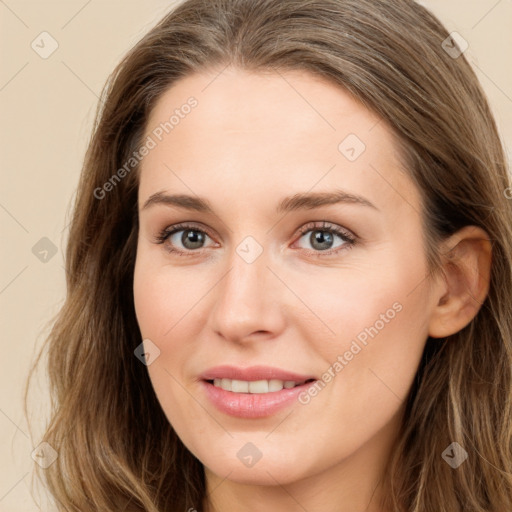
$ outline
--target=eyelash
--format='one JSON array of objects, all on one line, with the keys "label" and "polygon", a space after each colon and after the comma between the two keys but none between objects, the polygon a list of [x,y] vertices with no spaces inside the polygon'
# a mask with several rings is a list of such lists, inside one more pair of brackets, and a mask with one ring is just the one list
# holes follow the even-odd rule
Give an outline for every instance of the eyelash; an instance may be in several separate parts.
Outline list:
[{"label": "eyelash", "polygon": [[[321,231],[335,233],[346,243],[337,248],[324,251],[306,250],[318,257],[327,256],[338,253],[342,251],[351,249],[357,242],[357,237],[352,235],[347,231],[333,224],[323,221],[322,223],[318,222],[311,222],[299,228],[298,232],[300,235],[299,240],[305,234],[310,231]],[[198,227],[198,225],[186,223],[181,223],[163,229],[155,238],[154,243],[165,245],[165,250],[170,253],[180,256],[194,256],[202,250],[191,250],[183,251],[175,249],[166,243],[169,237],[178,232],[187,230],[196,231],[205,234],[213,239],[209,232]]]}]

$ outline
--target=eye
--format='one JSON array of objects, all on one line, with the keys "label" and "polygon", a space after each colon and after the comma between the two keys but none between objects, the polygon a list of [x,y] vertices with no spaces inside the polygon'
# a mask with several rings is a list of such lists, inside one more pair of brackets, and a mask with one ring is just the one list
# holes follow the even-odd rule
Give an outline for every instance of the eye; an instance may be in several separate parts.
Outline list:
[{"label": "eye", "polygon": [[[355,245],[356,241],[356,237],[347,230],[327,222],[317,222],[308,224],[302,227],[299,232],[303,234],[299,239],[299,241],[304,239],[313,248],[309,250],[316,255],[322,256],[337,253],[342,250],[349,249]],[[336,238],[342,242],[334,246]]]},{"label": "eye", "polygon": [[[356,237],[347,230],[336,225],[323,221],[324,222],[312,222],[300,228],[298,232],[303,234],[299,239],[300,242],[303,239],[311,245],[312,249],[307,249],[308,252],[316,256],[326,256],[337,253],[343,250],[348,250],[356,244]],[[178,224],[166,228],[159,233],[155,238],[155,243],[164,245],[166,251],[181,256],[194,256],[194,253],[201,253],[201,249],[205,248],[205,243],[208,239],[213,240],[208,232],[194,224]],[[336,238],[342,243],[335,245]]]},{"label": "eye", "polygon": [[166,250],[171,253],[175,253],[178,255],[188,255],[185,253],[201,252],[197,250],[203,248],[207,238],[211,238],[205,230],[199,228],[195,225],[183,224],[179,224],[163,229],[155,238],[155,243],[164,245]]}]

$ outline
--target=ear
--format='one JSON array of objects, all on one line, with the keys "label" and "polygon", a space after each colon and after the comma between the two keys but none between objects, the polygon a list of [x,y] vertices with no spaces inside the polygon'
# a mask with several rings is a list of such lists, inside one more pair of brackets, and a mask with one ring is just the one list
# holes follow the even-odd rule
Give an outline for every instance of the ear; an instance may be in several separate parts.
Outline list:
[{"label": "ear", "polygon": [[469,324],[478,312],[488,294],[489,288],[492,253],[492,246],[488,234],[478,226],[466,226],[458,231],[445,241],[441,249],[442,255],[442,280],[435,289],[437,303],[432,312],[429,324],[429,336],[436,338],[446,337],[459,331]]}]

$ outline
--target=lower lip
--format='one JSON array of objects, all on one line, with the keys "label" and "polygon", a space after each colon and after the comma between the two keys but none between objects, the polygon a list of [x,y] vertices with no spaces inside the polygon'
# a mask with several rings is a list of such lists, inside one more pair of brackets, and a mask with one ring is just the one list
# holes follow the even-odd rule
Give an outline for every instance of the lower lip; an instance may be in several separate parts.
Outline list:
[{"label": "lower lip", "polygon": [[259,394],[243,393],[234,393],[215,386],[211,383],[206,381],[200,381],[203,387],[207,396],[216,407],[222,412],[229,415],[244,418],[257,418],[268,417],[289,406],[293,403],[298,400],[298,396],[317,381],[312,381],[290,389],[284,388],[280,391]]}]

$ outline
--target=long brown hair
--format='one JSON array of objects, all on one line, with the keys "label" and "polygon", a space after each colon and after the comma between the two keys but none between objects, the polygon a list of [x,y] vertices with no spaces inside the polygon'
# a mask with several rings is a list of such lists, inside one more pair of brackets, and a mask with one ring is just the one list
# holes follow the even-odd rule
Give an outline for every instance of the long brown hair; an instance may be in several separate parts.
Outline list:
[{"label": "long brown hair", "polygon": [[[177,5],[120,61],[103,90],[76,197],[66,253],[67,297],[37,362],[46,348],[52,401],[51,418],[43,438],[59,453],[55,462],[40,473],[61,511],[131,510],[152,512],[202,510],[205,488],[203,466],[180,441],[159,405],[144,365],[133,355],[142,338],[135,317],[132,285],[138,230],[137,204],[138,166],[112,182],[104,198],[98,193],[140,146],[150,111],[163,92],[183,76],[230,65],[257,72],[302,70],[337,84],[388,123],[397,139],[405,167],[422,194],[424,234],[430,271],[440,270],[439,242],[465,225],[481,226],[490,236],[493,253],[489,295],[469,326],[443,340],[428,338],[417,376],[408,396],[403,424],[386,473],[386,508],[410,512],[503,512],[512,510],[512,208],[506,192],[510,185],[503,148],[485,96],[474,73],[441,23],[425,8],[409,0],[188,0]],[[455,470],[442,459],[442,452],[454,441],[468,451],[468,459]]]}]

